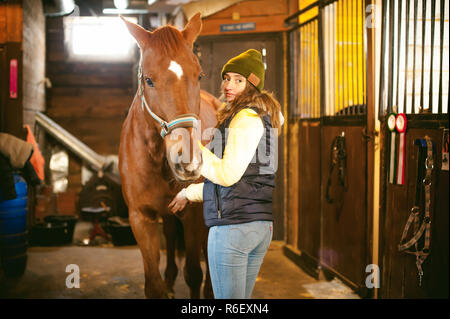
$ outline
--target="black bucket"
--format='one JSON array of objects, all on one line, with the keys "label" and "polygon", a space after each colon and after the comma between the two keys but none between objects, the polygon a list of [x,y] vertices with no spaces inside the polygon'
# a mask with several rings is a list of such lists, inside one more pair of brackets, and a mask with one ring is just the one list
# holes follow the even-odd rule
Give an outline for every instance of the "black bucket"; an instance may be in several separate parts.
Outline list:
[{"label": "black bucket", "polygon": [[73,239],[74,232],[75,226],[78,220],[78,216],[64,215],[50,215],[45,217],[44,216],[44,221],[48,223],[58,223],[62,224],[67,223],[68,230],[64,244],[68,244],[72,243]]},{"label": "black bucket", "polygon": [[37,246],[56,246],[63,245],[67,243],[69,230],[68,223],[56,222],[46,222],[42,223],[38,223],[34,225],[31,230],[30,245]]},{"label": "black bucket", "polygon": [[133,233],[131,227],[128,222],[128,220],[124,218],[120,218],[121,224],[116,221],[118,217],[112,217],[107,219],[107,225],[106,229],[111,235],[114,246],[136,245],[137,243]]}]

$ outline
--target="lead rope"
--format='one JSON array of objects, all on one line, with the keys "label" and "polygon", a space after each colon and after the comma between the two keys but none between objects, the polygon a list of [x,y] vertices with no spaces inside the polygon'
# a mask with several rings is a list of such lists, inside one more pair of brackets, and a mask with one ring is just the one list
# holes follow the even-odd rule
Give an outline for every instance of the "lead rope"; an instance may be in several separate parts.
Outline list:
[{"label": "lead rope", "polygon": [[[430,209],[431,201],[432,171],[434,167],[433,156],[433,150],[432,143],[429,137],[425,135],[425,143],[421,140],[417,140],[415,144],[419,143],[418,174],[416,189],[416,200],[406,224],[398,247],[399,251],[403,251],[416,256],[416,265],[418,270],[419,280],[419,286],[422,287],[422,282],[423,272],[422,265],[430,253],[431,229]],[[420,204],[422,185],[425,193],[425,214],[422,223],[419,228],[420,216]],[[409,228],[414,221],[414,235],[409,241],[405,243],[406,238]],[[425,233],[424,246],[419,252],[418,243],[424,232]],[[424,167],[426,172],[425,177],[421,182]],[[406,250],[415,245],[415,251],[410,251]],[[426,157],[424,161],[425,156],[424,149],[426,149]]]},{"label": "lead rope", "polygon": [[334,199],[330,197],[329,191],[332,183],[332,176],[333,170],[336,164],[338,164],[338,172],[339,184],[346,190],[345,176],[346,158],[346,152],[345,137],[343,133],[335,137],[331,144],[330,157],[330,164],[329,175],[327,183],[326,194],[325,196],[328,203],[333,203]]}]

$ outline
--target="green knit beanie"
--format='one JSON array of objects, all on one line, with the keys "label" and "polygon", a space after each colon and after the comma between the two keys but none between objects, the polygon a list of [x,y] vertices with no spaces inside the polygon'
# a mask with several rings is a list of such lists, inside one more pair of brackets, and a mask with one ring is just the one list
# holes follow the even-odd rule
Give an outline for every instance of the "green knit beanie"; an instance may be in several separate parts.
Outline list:
[{"label": "green knit beanie", "polygon": [[222,80],[227,72],[232,72],[240,74],[246,78],[252,85],[256,87],[259,92],[261,92],[264,86],[265,72],[264,64],[262,60],[262,56],[260,52],[254,49],[250,49],[229,60],[224,66],[222,70]]}]

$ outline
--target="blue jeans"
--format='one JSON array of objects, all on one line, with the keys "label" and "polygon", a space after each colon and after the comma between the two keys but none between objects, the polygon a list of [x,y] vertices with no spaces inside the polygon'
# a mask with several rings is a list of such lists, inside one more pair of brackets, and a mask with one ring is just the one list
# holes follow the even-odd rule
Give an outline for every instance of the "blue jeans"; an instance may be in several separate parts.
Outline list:
[{"label": "blue jeans", "polygon": [[250,299],[262,262],[272,239],[273,230],[273,225],[272,221],[255,221],[248,223],[218,226],[214,226],[209,229],[208,246],[208,257],[209,267],[214,295],[215,299]]}]

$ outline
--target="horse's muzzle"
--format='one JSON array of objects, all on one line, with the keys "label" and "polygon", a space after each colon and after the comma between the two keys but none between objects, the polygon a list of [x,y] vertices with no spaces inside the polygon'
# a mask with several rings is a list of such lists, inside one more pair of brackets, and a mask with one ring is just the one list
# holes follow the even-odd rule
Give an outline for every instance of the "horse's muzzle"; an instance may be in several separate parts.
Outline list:
[{"label": "horse's muzzle", "polygon": [[177,163],[174,165],[174,169],[175,177],[180,181],[192,181],[197,179],[200,177],[200,173],[202,165],[203,164],[199,163],[192,162],[190,163]]}]

